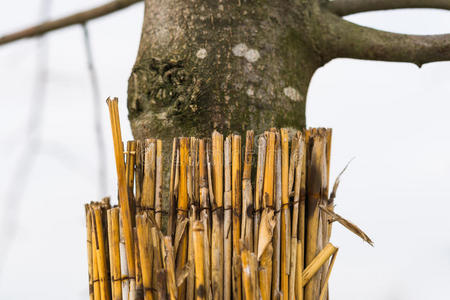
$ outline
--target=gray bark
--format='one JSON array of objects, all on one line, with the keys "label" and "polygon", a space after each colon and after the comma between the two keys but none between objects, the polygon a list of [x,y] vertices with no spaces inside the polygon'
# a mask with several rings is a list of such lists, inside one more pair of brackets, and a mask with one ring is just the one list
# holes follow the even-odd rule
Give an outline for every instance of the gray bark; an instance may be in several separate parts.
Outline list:
[{"label": "gray bark", "polygon": [[312,11],[320,9],[306,1],[287,1],[283,0],[265,1],[197,1],[175,0],[146,0],[144,22],[140,46],[136,62],[129,80],[128,101],[129,117],[135,138],[156,137],[167,139],[176,136],[208,136],[215,128],[225,134],[232,132],[242,133],[247,129],[253,129],[258,133],[271,127],[288,127],[301,128],[305,126],[305,101],[309,83],[316,69],[322,65],[323,61],[311,36],[315,28],[311,18]]}]

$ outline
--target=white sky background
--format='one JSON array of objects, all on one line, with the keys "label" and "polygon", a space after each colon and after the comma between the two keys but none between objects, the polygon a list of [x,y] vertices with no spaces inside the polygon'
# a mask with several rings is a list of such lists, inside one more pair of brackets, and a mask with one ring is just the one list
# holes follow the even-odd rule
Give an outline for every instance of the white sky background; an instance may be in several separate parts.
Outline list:
[{"label": "white sky background", "polygon": [[[432,63],[419,68],[412,64],[373,62],[342,59],[330,63],[315,73],[308,96],[307,121],[309,126],[326,126],[334,129],[331,171],[332,180],[352,157],[356,157],[343,177],[336,201],[336,211],[361,226],[375,242],[375,248],[370,247],[338,224],[334,226],[333,241],[340,249],[330,281],[332,299],[385,299],[389,300],[448,299],[448,284],[450,280],[450,220],[448,216],[450,197],[447,187],[450,180],[450,118],[450,63]],[[0,299],[88,299],[84,211],[83,203],[100,198],[97,180],[97,156],[94,130],[92,97],[81,28],[76,26],[48,34],[49,59],[45,101],[43,105],[43,120],[40,131],[41,147],[37,149],[27,144],[27,124],[32,103],[36,97],[36,39],[28,40],[0,47],[0,145],[0,218],[6,213],[13,217],[17,231],[13,241],[0,236],[0,248],[9,244],[9,253],[0,277]],[[108,192],[115,191],[113,151],[105,98],[110,95],[119,97],[122,126],[124,139],[132,139],[127,119],[126,102],[127,80],[137,52],[144,5],[139,4],[120,12],[89,23],[95,62],[99,74],[104,135],[107,151]],[[450,13],[436,10],[402,10],[398,11],[360,14],[347,18],[357,23],[396,32],[426,34],[450,32]],[[0,4],[0,35],[37,22],[40,0],[19,0]],[[51,8],[51,15],[55,17],[104,2],[100,1],[54,1]],[[36,153],[35,162],[29,165],[29,180],[11,181],[25,149]],[[23,193],[16,211],[10,208],[8,193],[9,189]],[[0,220],[0,233],[5,232],[4,219]]]}]

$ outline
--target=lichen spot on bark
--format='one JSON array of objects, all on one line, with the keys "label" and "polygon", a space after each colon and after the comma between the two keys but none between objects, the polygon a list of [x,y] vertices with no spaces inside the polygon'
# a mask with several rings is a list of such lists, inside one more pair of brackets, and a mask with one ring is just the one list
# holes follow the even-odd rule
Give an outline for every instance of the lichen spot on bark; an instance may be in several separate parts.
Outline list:
[{"label": "lichen spot on bark", "polygon": [[252,86],[250,86],[247,90],[246,92],[249,97],[253,97],[254,95],[254,90]]},{"label": "lichen spot on bark", "polygon": [[259,54],[258,50],[254,49],[249,49],[244,55],[248,62],[249,61],[251,63],[255,62],[260,58],[260,54]]},{"label": "lichen spot on bark", "polygon": [[196,54],[196,56],[197,58],[202,59],[206,58],[207,54],[207,53],[206,49],[202,48],[198,50]]},{"label": "lichen spot on bark", "polygon": [[242,57],[245,55],[248,50],[248,49],[247,45],[243,43],[240,43],[236,45],[232,48],[232,51],[235,56]]},{"label": "lichen spot on bark", "polygon": [[299,92],[298,90],[294,88],[289,86],[290,87],[285,87],[283,90],[283,92],[285,95],[286,96],[293,101],[298,102],[303,101],[303,97]]}]

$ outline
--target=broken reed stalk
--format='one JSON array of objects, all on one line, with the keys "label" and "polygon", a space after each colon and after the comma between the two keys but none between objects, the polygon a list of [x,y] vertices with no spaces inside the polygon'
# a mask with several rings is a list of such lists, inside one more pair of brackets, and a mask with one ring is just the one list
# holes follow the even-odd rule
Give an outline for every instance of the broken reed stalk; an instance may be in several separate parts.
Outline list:
[{"label": "broken reed stalk", "polygon": [[[119,189],[119,207],[111,208],[108,199],[86,205],[86,221],[90,299],[96,300],[199,299],[287,299],[328,300],[328,282],[338,249],[328,243],[331,233],[330,220],[337,221],[370,243],[370,238],[355,225],[333,212],[335,196],[340,177],[328,198],[331,130],[313,129],[295,132],[291,139],[287,129],[277,130],[273,128],[258,137],[255,177],[252,182],[252,164],[254,137],[252,130],[247,132],[243,154],[241,136],[233,134],[224,139],[220,133],[214,132],[211,139],[175,138],[173,142],[168,199],[163,199],[163,149],[161,140],[129,141],[124,153],[118,115],[117,100],[107,99],[110,112]],[[168,224],[164,229],[163,201],[169,201]]]}]

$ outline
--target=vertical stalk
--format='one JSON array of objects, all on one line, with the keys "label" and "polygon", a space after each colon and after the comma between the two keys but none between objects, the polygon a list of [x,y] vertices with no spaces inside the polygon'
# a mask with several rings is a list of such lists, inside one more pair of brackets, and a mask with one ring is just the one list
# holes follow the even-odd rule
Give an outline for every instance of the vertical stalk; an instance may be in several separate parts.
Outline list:
[{"label": "vertical stalk", "polygon": [[224,196],[224,300],[230,300],[232,292],[231,286],[232,278],[232,217],[231,174],[231,163],[232,143],[232,139],[231,135],[225,139],[224,148],[224,163],[225,167],[224,178],[225,189]]},{"label": "vertical stalk", "polygon": [[241,136],[237,135],[233,135],[232,138],[232,212],[232,229],[233,251],[232,285],[233,299],[241,299],[242,293],[241,273],[237,269],[236,264],[240,265],[240,238],[241,232],[240,228],[241,206]]},{"label": "vertical stalk", "polygon": [[[187,175],[189,156],[189,138],[180,138],[180,173],[178,195],[178,216],[177,221],[179,222],[184,219],[188,217],[188,205],[187,182]],[[185,266],[187,261],[188,249],[188,233],[186,229],[181,238],[180,244],[178,248],[176,262],[177,266],[176,273],[180,272]],[[185,299],[186,293],[186,282],[184,281],[178,288],[178,293],[179,299]]]},{"label": "vertical stalk", "polygon": [[223,236],[224,232],[223,227],[223,168],[223,136],[216,131],[214,131],[212,135],[212,173],[214,198],[213,209],[213,219],[212,242],[213,247],[212,248],[212,290],[214,300],[222,300],[224,291],[223,286]]},{"label": "vertical stalk", "polygon": [[289,197],[289,146],[288,133],[286,129],[281,129],[281,154],[282,158],[281,175],[282,200],[281,217],[281,290],[285,299],[289,299],[288,289],[289,285],[290,253],[290,241],[291,237],[290,230],[291,225],[290,222]]}]

